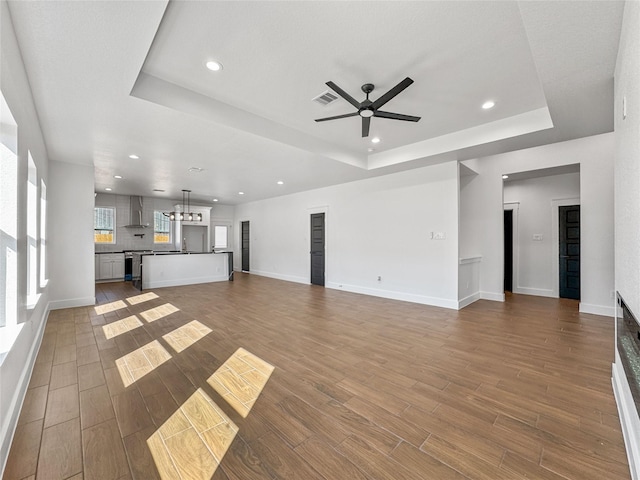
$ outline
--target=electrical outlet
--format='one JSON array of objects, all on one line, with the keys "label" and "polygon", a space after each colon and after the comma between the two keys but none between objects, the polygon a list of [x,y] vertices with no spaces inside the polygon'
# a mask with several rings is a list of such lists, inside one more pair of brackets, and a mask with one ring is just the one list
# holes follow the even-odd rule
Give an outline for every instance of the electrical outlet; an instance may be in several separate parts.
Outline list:
[{"label": "electrical outlet", "polygon": [[441,240],[445,239],[445,235],[446,236],[444,232],[434,232],[433,237],[434,240]]}]

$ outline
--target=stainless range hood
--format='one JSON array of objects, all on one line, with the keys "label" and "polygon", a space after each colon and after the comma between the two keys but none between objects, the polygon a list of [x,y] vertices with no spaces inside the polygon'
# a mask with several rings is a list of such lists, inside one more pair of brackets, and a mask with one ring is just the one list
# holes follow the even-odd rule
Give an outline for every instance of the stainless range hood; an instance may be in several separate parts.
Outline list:
[{"label": "stainless range hood", "polygon": [[146,228],[150,225],[142,223],[143,203],[143,198],[140,196],[130,196],[130,223],[124,227],[131,228]]}]

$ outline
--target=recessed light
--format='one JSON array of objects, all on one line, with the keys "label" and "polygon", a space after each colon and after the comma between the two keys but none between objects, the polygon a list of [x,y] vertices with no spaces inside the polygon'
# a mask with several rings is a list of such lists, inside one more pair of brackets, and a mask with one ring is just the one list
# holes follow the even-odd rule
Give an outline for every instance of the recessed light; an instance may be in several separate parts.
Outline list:
[{"label": "recessed light", "polygon": [[154,192],[165,192],[165,190],[163,189],[153,189]]},{"label": "recessed light", "polygon": [[203,170],[203,168],[197,167],[191,167],[187,170],[191,173],[201,173]]},{"label": "recessed light", "polygon": [[505,174],[503,176],[502,174],[502,179],[504,180],[509,178],[509,176]]},{"label": "recessed light", "polygon": [[112,188],[108,187],[106,187],[105,190],[108,191],[112,191]]},{"label": "recessed light", "polygon": [[223,69],[223,65],[219,62],[215,61],[209,61],[205,64],[208,69],[212,71],[220,71]]},{"label": "recessed light", "polygon": [[493,108],[495,106],[495,102],[490,100],[488,101],[486,101],[482,106],[482,108],[486,110],[489,109]]},{"label": "recessed light", "polygon": [[134,154],[132,154],[128,156],[130,157],[128,158],[133,159],[139,159],[139,156]]},{"label": "recessed light", "polygon": [[120,175],[114,175],[114,178],[117,179],[121,179],[124,178]]},{"label": "recessed light", "polygon": [[281,181],[277,181],[278,186],[279,185],[283,185],[284,183],[284,182],[280,180]]},{"label": "recessed light", "polygon": [[237,193],[240,195],[244,195],[244,192],[240,191]]},{"label": "recessed light", "polygon": [[380,142],[381,141],[379,137],[373,137],[371,140],[372,143],[376,144]]},{"label": "recessed light", "polygon": [[212,200],[213,202],[217,202],[220,200],[217,198],[213,198]]}]

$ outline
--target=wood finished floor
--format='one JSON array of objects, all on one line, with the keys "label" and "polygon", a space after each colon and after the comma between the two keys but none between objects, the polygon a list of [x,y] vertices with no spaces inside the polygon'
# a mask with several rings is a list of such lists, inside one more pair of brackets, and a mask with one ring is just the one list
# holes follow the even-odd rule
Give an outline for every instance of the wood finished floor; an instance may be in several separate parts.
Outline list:
[{"label": "wood finished floor", "polygon": [[[614,330],[612,319],[578,313],[576,302],[514,295],[504,303],[479,301],[459,312],[291,283],[238,273],[235,282],[159,289],[133,305],[125,299],[140,295],[126,283],[97,284],[96,291],[99,306],[121,301],[99,315],[93,307],[58,310],[50,314],[4,474],[4,479],[159,479],[147,442],[199,389],[218,406],[238,430],[212,479],[394,479],[477,479],[610,480],[630,478],[619,421],[610,381]],[[245,419],[206,381],[241,347],[276,367]],[[117,367],[117,360],[155,341],[171,356],[125,388]],[[195,320],[212,331],[177,353],[163,337]]]}]

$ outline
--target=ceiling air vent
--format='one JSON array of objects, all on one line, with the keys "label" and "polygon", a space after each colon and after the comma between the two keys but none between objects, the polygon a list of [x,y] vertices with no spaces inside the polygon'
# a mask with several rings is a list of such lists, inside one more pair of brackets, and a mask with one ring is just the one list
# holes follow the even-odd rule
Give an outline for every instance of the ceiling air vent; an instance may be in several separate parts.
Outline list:
[{"label": "ceiling air vent", "polygon": [[325,106],[331,103],[339,98],[336,94],[328,90],[327,90],[311,100],[315,102],[316,102],[324,106]]}]

